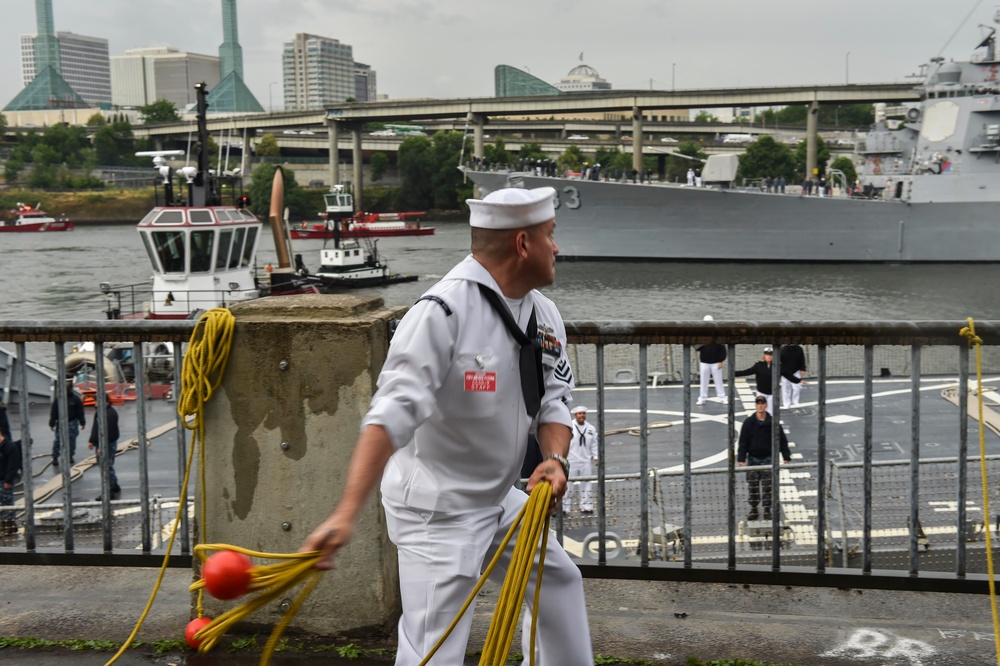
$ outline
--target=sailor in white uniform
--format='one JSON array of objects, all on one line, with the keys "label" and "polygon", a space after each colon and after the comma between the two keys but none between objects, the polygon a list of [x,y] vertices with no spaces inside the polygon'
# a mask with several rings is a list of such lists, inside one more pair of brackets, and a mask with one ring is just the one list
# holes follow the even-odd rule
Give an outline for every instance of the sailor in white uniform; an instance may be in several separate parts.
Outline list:
[{"label": "sailor in white uniform", "polygon": [[[570,463],[570,478],[593,475],[598,461],[598,438],[596,429],[586,419],[588,409],[583,406],[577,406],[572,411],[574,422],[571,426],[571,438],[568,458]],[[564,512],[577,508],[586,514],[594,511],[593,492],[593,481],[570,481],[564,500]]]},{"label": "sailor in white uniform", "polygon": [[[555,276],[554,189],[529,189],[501,189],[480,200],[470,200],[473,252],[412,306],[395,331],[349,470],[343,498],[333,512],[306,540],[302,548],[324,551],[320,568],[330,567],[329,557],[348,540],[361,507],[380,476],[388,534],[397,547],[403,612],[398,625],[397,666],[418,665],[445,632],[528,497],[515,487],[530,431],[535,431],[543,457],[526,484],[528,493],[543,479],[553,484],[553,511],[566,490],[573,378],[565,351],[566,334],[556,305],[535,289],[552,283]],[[536,610],[541,665],[594,664],[580,571],[554,537],[548,540],[542,590]],[[468,611],[430,663],[450,666],[463,663],[473,615]],[[516,539],[511,540],[492,576],[499,581],[506,574]],[[534,576],[527,591],[527,603],[533,604]]]}]

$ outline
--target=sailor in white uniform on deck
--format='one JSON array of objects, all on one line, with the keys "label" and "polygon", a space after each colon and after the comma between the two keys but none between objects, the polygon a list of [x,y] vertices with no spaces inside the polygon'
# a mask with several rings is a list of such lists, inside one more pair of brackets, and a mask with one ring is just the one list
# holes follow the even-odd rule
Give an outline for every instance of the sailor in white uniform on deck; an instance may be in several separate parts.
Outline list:
[{"label": "sailor in white uniform on deck", "polygon": [[[586,419],[588,409],[583,406],[577,406],[572,411],[574,419],[571,434],[570,449],[568,457],[570,464],[570,478],[593,475],[598,461],[598,439],[596,429]],[[582,512],[591,513],[594,509],[592,481],[574,481],[569,484],[564,500],[564,510],[573,510],[577,505]]]},{"label": "sailor in white uniform on deck", "polygon": [[[553,283],[555,275],[554,189],[500,189],[479,200],[470,200],[473,252],[412,306],[395,331],[349,470],[344,496],[332,514],[304,541],[303,550],[323,550],[322,569],[330,566],[329,557],[349,539],[360,508],[381,474],[381,490],[389,537],[397,544],[403,612],[398,624],[397,666],[417,665],[445,632],[528,497],[515,487],[530,431],[535,431],[543,457],[526,484],[528,493],[543,479],[553,484],[553,511],[566,491],[573,378],[565,351],[565,328],[556,306],[535,289]],[[580,571],[554,537],[549,539],[537,618],[541,665],[594,664]],[[473,615],[468,611],[430,663],[450,666],[463,663]],[[492,577],[502,581],[515,546],[512,538]],[[534,576],[526,591],[529,605],[533,603]]]}]

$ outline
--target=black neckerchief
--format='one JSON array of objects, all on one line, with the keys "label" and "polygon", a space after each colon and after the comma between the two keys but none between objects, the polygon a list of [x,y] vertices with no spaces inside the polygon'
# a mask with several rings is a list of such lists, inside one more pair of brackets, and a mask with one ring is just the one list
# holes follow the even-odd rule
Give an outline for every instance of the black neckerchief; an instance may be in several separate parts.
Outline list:
[{"label": "black neckerchief", "polygon": [[533,306],[526,331],[521,331],[514,320],[508,307],[493,290],[480,283],[479,288],[484,297],[497,313],[514,339],[520,345],[519,358],[519,372],[522,393],[528,415],[533,418],[539,411],[545,388],[542,370],[542,350],[537,340],[537,326],[535,310]]}]

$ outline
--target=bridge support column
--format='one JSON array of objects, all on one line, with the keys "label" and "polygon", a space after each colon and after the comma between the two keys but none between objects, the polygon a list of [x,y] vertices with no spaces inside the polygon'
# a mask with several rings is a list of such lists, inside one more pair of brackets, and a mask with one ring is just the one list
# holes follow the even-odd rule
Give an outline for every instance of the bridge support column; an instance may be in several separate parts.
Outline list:
[{"label": "bridge support column", "polygon": [[357,126],[352,128],[352,132],[353,148],[352,152],[353,170],[353,194],[355,211],[359,212],[364,210],[363,205],[363,175],[362,171],[363,163],[362,140],[362,126]]},{"label": "bridge support column", "polygon": [[484,130],[486,119],[482,114],[471,114],[471,120],[473,124],[473,154],[475,157],[484,158]]},{"label": "bridge support column", "polygon": [[638,174],[640,181],[643,171],[643,134],[642,111],[635,105],[632,112],[632,130],[633,164],[633,168]]},{"label": "bridge support column", "polygon": [[819,104],[815,101],[810,104],[807,115],[806,140],[806,171],[805,178],[812,179],[817,177],[816,171],[817,167],[817,144]]},{"label": "bridge support column", "polygon": [[[208,504],[204,523],[198,510],[198,542],[227,543],[266,552],[288,553],[297,551],[305,537],[333,509],[343,490],[349,461],[388,346],[388,322],[403,315],[404,308],[385,308],[381,298],[344,295],[307,295],[261,299],[232,306],[238,343],[233,346],[221,385],[206,406],[206,435],[205,486],[198,489]],[[390,631],[400,613],[396,552],[386,533],[384,517],[375,492],[362,511],[351,543],[336,554],[336,568],[327,572],[291,624],[304,633],[328,636],[362,630]],[[206,612],[213,618],[231,605],[205,595]],[[278,619],[276,606],[267,610],[272,622]],[[331,354],[315,354],[316,349],[338,350]]]},{"label": "bridge support column", "polygon": [[339,126],[337,122],[333,120],[328,120],[328,144],[330,185],[331,189],[340,182],[339,153],[338,145],[339,135]]}]

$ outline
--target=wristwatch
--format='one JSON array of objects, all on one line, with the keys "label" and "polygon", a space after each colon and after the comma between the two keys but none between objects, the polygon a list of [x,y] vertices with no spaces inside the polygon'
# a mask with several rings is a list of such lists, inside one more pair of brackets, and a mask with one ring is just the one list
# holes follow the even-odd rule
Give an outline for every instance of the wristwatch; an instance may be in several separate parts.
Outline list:
[{"label": "wristwatch", "polygon": [[546,459],[553,459],[557,461],[563,467],[564,474],[567,479],[569,478],[570,470],[570,464],[568,460],[563,456],[557,453],[552,453],[548,455],[547,454]]}]

